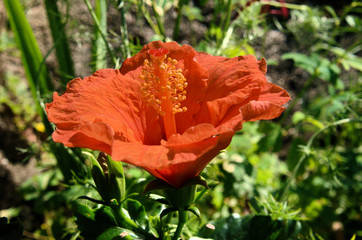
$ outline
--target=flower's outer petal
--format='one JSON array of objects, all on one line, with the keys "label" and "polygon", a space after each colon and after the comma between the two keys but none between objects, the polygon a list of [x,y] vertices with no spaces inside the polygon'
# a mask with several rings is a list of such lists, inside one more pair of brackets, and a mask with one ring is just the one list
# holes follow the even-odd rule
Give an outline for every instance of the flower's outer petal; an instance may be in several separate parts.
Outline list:
[{"label": "flower's outer petal", "polygon": [[290,96],[287,92],[287,91],[280,87],[274,84],[267,82],[262,89],[258,100],[261,101],[268,101],[276,104],[283,105],[289,101],[290,100]]},{"label": "flower's outer petal", "polygon": [[104,69],[98,71],[90,77],[75,79],[68,83],[66,92],[60,97],[56,92],[53,96],[53,102],[45,105],[49,121],[55,123],[57,128],[53,135],[54,141],[60,142],[71,147],[86,147],[91,149],[103,151],[110,154],[112,143],[115,138],[130,142],[153,143],[159,143],[161,139],[161,133],[156,114],[145,107],[139,95],[139,82],[133,79],[121,75],[118,70],[110,69]]},{"label": "flower's outer petal", "polygon": [[210,124],[200,124],[189,129],[181,135],[173,135],[167,142],[163,140],[162,145],[146,145],[130,143],[126,143],[121,141],[115,141],[113,145],[112,157],[114,160],[121,161],[138,166],[144,169],[154,176],[163,180],[176,187],[180,187],[188,180],[199,175],[204,168],[219,152],[230,144],[234,131],[225,128],[222,132],[218,131],[215,127]]},{"label": "flower's outer petal", "polygon": [[167,154],[169,150],[165,147],[161,145],[145,145],[141,143],[131,143],[122,141],[122,139],[116,140],[113,142],[112,149],[112,156],[111,154],[113,160],[125,162],[130,164],[144,168],[148,168],[152,169],[162,167],[170,163]]},{"label": "flower's outer petal", "polygon": [[120,72],[125,75],[129,75],[133,78],[138,79],[142,72],[142,67],[145,59],[149,59],[149,55],[148,50],[153,49],[164,48],[169,50],[168,58],[169,57],[178,61],[177,67],[183,70],[183,74],[187,80],[188,86],[186,89],[186,99],[181,103],[183,107],[187,107],[187,111],[176,114],[176,118],[177,132],[182,133],[185,131],[191,126],[195,125],[194,115],[201,109],[199,104],[204,97],[207,84],[208,73],[204,67],[197,62],[195,57],[198,54],[191,46],[187,45],[180,46],[175,42],[164,43],[160,41],[155,41],[144,46],[142,50],[133,57],[126,59],[121,67]]},{"label": "flower's outer petal", "polygon": [[203,100],[203,104],[198,119],[198,123],[203,122],[207,122],[211,123],[215,126],[218,126],[220,122],[228,112],[230,107],[232,107],[238,104],[250,101],[250,98],[254,98],[258,94],[257,90],[266,80],[264,74],[259,69],[259,65],[255,58],[251,56],[237,57],[229,59],[221,57],[217,57],[204,53],[199,53],[196,60],[209,71],[209,76],[207,92],[205,97]]},{"label": "flower's outer petal", "polygon": [[[265,120],[277,118],[284,111],[284,107],[282,105],[289,101],[290,97],[288,93],[283,89],[271,83],[265,83],[261,89],[259,88],[254,89],[255,93],[258,97],[256,98],[251,98],[241,104],[237,104],[229,108],[227,113],[223,119],[219,122],[219,126],[235,129],[233,130],[236,131],[241,129],[241,123],[248,121]],[[262,108],[252,108],[248,105],[251,103],[254,106],[260,102],[260,106],[265,106]],[[250,111],[256,111],[255,113],[251,112],[248,115],[246,112],[247,108]],[[252,116],[256,116],[251,118],[245,116]],[[265,111],[263,114],[262,110]],[[252,93],[249,94],[252,95]]]},{"label": "flower's outer petal", "polygon": [[[241,123],[245,121],[240,113],[240,108],[252,101],[264,101],[279,105],[285,104],[290,98],[287,92],[283,89],[271,83],[267,82],[265,75],[267,68],[265,59],[258,61],[252,56],[245,56],[228,59],[229,58],[216,57],[203,53],[199,53],[197,57],[198,62],[208,69],[210,78],[208,84],[207,92],[197,119],[197,123],[208,122],[216,126],[226,125],[235,131],[240,130],[242,125]],[[262,116],[268,115],[258,112],[259,119],[264,119]],[[250,108],[252,111],[254,108]]]},{"label": "flower's outer petal", "polygon": [[252,101],[247,104],[243,106],[240,110],[243,122],[261,120],[261,119],[266,120],[275,119],[273,118],[279,117],[282,112],[283,112],[285,108],[275,103],[267,101]]},{"label": "flower's outer petal", "polygon": [[157,169],[157,172],[169,183],[177,187],[181,186],[190,179],[196,177],[214,157],[218,155],[221,150],[226,148],[230,143],[235,132],[230,129],[225,129],[221,132],[216,129],[215,127],[210,124],[200,124],[187,130],[185,133],[180,136],[172,136],[165,146],[169,148],[169,158],[173,158],[172,165],[163,168]]},{"label": "flower's outer petal", "polygon": [[101,151],[106,153],[111,154],[111,146],[113,141],[114,131],[106,124],[99,122],[94,122],[96,123],[81,126],[79,129],[73,131],[58,129],[54,132],[52,136],[54,141],[62,143],[68,147],[73,147],[90,148]]}]

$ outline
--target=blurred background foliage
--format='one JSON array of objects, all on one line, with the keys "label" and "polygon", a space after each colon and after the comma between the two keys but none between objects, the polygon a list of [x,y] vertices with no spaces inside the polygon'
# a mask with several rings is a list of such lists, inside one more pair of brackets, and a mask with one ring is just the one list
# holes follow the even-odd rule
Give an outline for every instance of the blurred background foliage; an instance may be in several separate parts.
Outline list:
[{"label": "blurred background foliage", "polygon": [[[266,58],[268,62],[268,79],[288,90],[293,97],[282,116],[274,121],[246,123],[242,131],[236,134],[230,146],[208,165],[201,175],[209,182],[210,190],[199,188],[200,198],[196,205],[200,209],[201,217],[193,216],[189,221],[183,237],[187,239],[362,239],[362,150],[361,146],[362,42],[362,5],[360,1],[321,2],[311,1],[202,0],[198,1],[144,0],[4,0],[0,5],[0,130],[1,134],[0,145],[0,239],[17,239],[23,230],[23,239],[110,239],[125,231],[118,228],[110,209],[96,204],[102,192],[97,192],[91,172],[92,161],[90,155],[96,152],[82,153],[81,149],[69,149],[52,142],[50,135],[54,127],[48,122],[43,109],[44,103],[51,101],[53,91],[64,92],[67,81],[79,76],[84,77],[101,68],[119,68],[123,60],[139,51],[143,45],[152,40],[175,41],[190,44],[199,51],[230,57],[248,54]],[[156,194],[140,195],[152,177],[142,170],[126,165],[125,171],[128,199],[125,203],[133,220],[146,229],[165,239],[169,237],[162,235],[166,228],[176,228],[172,223],[167,225],[158,217],[164,208]]]}]

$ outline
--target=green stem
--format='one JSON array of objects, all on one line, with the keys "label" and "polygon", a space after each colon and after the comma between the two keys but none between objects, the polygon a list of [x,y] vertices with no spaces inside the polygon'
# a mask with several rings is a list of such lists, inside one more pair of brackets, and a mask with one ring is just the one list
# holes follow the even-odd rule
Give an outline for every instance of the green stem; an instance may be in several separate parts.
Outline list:
[{"label": "green stem", "polygon": [[232,0],[228,0],[227,7],[227,14],[224,22],[223,29],[223,38],[225,37],[226,33],[228,30],[230,23],[231,18],[232,6]]},{"label": "green stem", "polygon": [[[104,41],[100,35],[99,29],[95,26],[94,27],[94,40],[92,48],[92,63],[93,71],[95,71],[99,69],[105,68],[107,64],[106,58],[107,56],[107,49],[106,45]],[[94,11],[97,17],[97,19],[99,23],[103,34],[106,35],[107,33],[107,1],[105,0],[96,0],[95,2],[95,6]]]},{"label": "green stem", "polygon": [[121,35],[124,45],[124,51],[126,54],[126,58],[131,57],[130,47],[129,47],[130,45],[128,37],[128,31],[125,16],[124,2],[121,2],[123,3],[119,6],[120,10],[122,23],[121,30]]},{"label": "green stem", "polygon": [[187,211],[183,210],[185,209],[181,209],[178,211],[179,215],[178,225],[176,231],[173,236],[172,240],[177,240],[181,234],[182,230],[184,226],[187,221]]},{"label": "green stem", "polygon": [[180,29],[181,19],[182,19],[183,11],[184,1],[181,0],[179,3],[179,5],[177,11],[177,15],[174,31],[173,36],[173,40],[177,41]]},{"label": "green stem", "polygon": [[306,5],[297,4],[287,3],[282,3],[275,1],[261,1],[262,6],[263,5],[267,5],[277,7],[285,7],[289,9],[291,9],[303,11],[308,11],[312,10]]},{"label": "green stem", "polygon": [[217,48],[216,55],[220,55],[224,49],[228,46],[234,28],[234,24],[230,24],[231,18],[232,5],[232,1],[230,0],[229,0],[226,7],[227,14],[225,18],[226,19],[223,19],[222,31],[222,35],[220,39],[217,39]]},{"label": "green stem", "polygon": [[146,7],[142,6],[141,9],[143,16],[146,20],[154,32],[159,35],[162,35],[159,28],[155,24],[152,20],[151,17],[148,12],[145,8]]},{"label": "green stem", "polygon": [[64,29],[65,24],[62,23],[61,16],[58,9],[57,5],[57,1],[53,0],[45,0],[44,2],[48,18],[48,20],[56,52],[59,68],[62,84],[66,85],[75,75],[74,68],[74,64],[70,53],[70,49],[68,43],[68,39],[66,33]]},{"label": "green stem", "polygon": [[166,40],[166,36],[163,24],[163,21],[161,21],[161,18],[158,13],[156,9],[156,1],[153,0],[152,2],[152,6],[155,16],[159,31],[163,37],[164,42]]}]

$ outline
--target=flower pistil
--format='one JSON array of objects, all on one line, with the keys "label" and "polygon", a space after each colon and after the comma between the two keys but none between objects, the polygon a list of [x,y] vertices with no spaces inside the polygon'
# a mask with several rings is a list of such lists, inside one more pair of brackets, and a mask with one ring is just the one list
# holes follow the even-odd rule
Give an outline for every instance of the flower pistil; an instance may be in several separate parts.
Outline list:
[{"label": "flower pistil", "polygon": [[144,82],[141,87],[143,99],[146,103],[154,108],[163,118],[166,135],[167,140],[173,135],[177,133],[175,117],[175,113],[185,112],[187,108],[181,106],[181,102],[186,99],[186,91],[187,83],[186,79],[182,73],[182,69],[177,67],[178,61],[167,56],[170,50],[163,48],[152,49],[147,52],[150,54],[150,60],[145,58],[143,65],[142,73],[140,77]]}]

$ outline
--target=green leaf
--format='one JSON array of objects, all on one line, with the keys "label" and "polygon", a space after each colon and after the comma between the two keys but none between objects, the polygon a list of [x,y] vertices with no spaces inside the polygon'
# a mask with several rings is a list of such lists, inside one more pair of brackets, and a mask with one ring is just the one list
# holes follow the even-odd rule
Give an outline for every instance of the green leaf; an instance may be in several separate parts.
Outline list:
[{"label": "green leaf", "polygon": [[109,206],[102,206],[98,208],[97,207],[95,214],[96,212],[95,219],[96,221],[100,222],[109,223],[107,224],[112,225],[116,226],[117,224],[117,223],[116,219],[112,210]]},{"label": "green leaf", "polygon": [[292,121],[294,125],[295,123],[295,125],[305,120],[306,116],[303,112],[299,111],[297,111],[293,114]]},{"label": "green leaf", "polygon": [[87,219],[91,220],[95,220],[95,214],[93,210],[89,207],[87,205],[76,202],[74,202],[73,206],[76,213],[76,215],[85,217]]},{"label": "green leaf", "polygon": [[165,199],[166,198],[160,195],[151,193],[152,194],[148,194],[147,198],[148,196],[148,198],[158,202],[162,204],[164,204],[168,205],[170,203]]},{"label": "green leaf", "polygon": [[200,210],[195,206],[192,206],[188,208],[187,211],[189,211],[195,215],[196,217],[200,218],[201,216]]},{"label": "green leaf", "polygon": [[262,214],[262,209],[261,209],[257,200],[254,196],[253,198],[250,199],[249,204],[252,209],[254,213],[258,214]]},{"label": "green leaf", "polygon": [[[333,48],[328,49],[339,57],[339,59],[338,59],[347,72],[350,68],[354,68],[357,70],[362,71],[362,58],[355,55],[350,52],[347,52],[345,49],[337,47],[331,47]],[[355,49],[354,51],[359,51]]]},{"label": "green leaf", "polygon": [[126,191],[126,182],[124,173],[123,168],[123,163],[119,161],[113,161],[111,157],[107,155],[108,177],[110,192],[108,193],[112,194],[112,198],[115,198],[120,202],[125,199]]},{"label": "green leaf", "polygon": [[[112,210],[107,206],[102,206],[96,209],[92,209],[86,205],[75,201],[77,202],[73,202],[73,207],[75,212],[76,222],[80,231],[82,236],[86,239],[94,240],[119,239],[121,233],[127,233],[128,235],[135,236],[135,234],[128,230],[118,227]],[[124,239],[133,239],[131,238],[121,238]]]},{"label": "green leaf", "polygon": [[[89,157],[92,164],[92,169],[91,171],[93,179],[96,185],[97,190],[105,202],[109,203],[113,199],[117,199],[117,202],[121,202],[125,197],[125,177],[123,173],[123,167],[121,162],[117,162],[112,160],[109,156],[104,153],[100,152],[96,161],[95,157],[91,154],[86,152],[82,152]],[[103,170],[102,165],[104,168]]]},{"label": "green leaf", "polygon": [[[342,59],[341,61],[346,70],[348,70],[348,68],[349,67],[350,67],[362,72],[362,58],[360,57],[349,57],[351,58]],[[347,67],[345,66],[349,66]]]},{"label": "green leaf", "polygon": [[128,212],[132,220],[133,220],[139,225],[143,227],[147,226],[148,222],[148,220],[144,206],[139,201],[132,199],[127,199],[122,205]]},{"label": "green leaf", "polygon": [[[107,180],[102,168],[99,163],[92,154],[87,152],[82,152],[87,156],[88,156],[91,162],[92,169],[91,170],[91,174],[96,186],[96,188],[98,192],[104,201],[110,201],[112,198],[112,196],[108,196],[108,191],[109,189],[108,184],[108,180]],[[102,156],[101,155],[100,153],[98,158]]]},{"label": "green leaf", "polygon": [[175,207],[170,207],[165,209],[161,212],[160,216],[160,220],[161,219],[165,216],[169,214],[177,211],[179,209]]},{"label": "green leaf", "polygon": [[95,3],[94,13],[99,23],[99,29],[96,25],[94,28],[94,38],[92,48],[92,61],[93,71],[104,68],[107,66],[106,56],[107,54],[107,47],[104,40],[102,39],[102,35],[105,36],[107,35],[107,1],[105,0],[96,0]]},{"label": "green leaf", "polygon": [[311,74],[314,74],[315,70],[318,66],[319,62],[318,56],[308,56],[304,54],[298,53],[285,53],[287,54],[283,54],[281,57],[282,60],[290,59],[294,61],[296,66],[302,68]]},{"label": "green leaf", "polygon": [[[255,53],[255,52],[254,48],[245,41],[241,41],[239,44],[235,45],[231,44],[227,46],[227,47],[223,52],[224,55],[230,58],[238,56],[247,55],[254,55]],[[268,61],[268,65],[270,65],[269,63]]]},{"label": "green leaf", "polygon": [[184,10],[183,14],[190,20],[190,22],[197,20],[199,21],[203,21],[204,18],[202,14],[201,9],[196,7],[192,7],[188,5],[184,5]]},{"label": "green leaf", "polygon": [[270,216],[273,220],[303,220],[297,215],[300,213],[300,209],[296,210],[289,206],[288,206],[287,202],[279,202],[271,195],[270,195],[262,200],[255,198],[255,201],[253,202],[253,206],[259,208],[259,214],[257,215],[266,215]]}]

